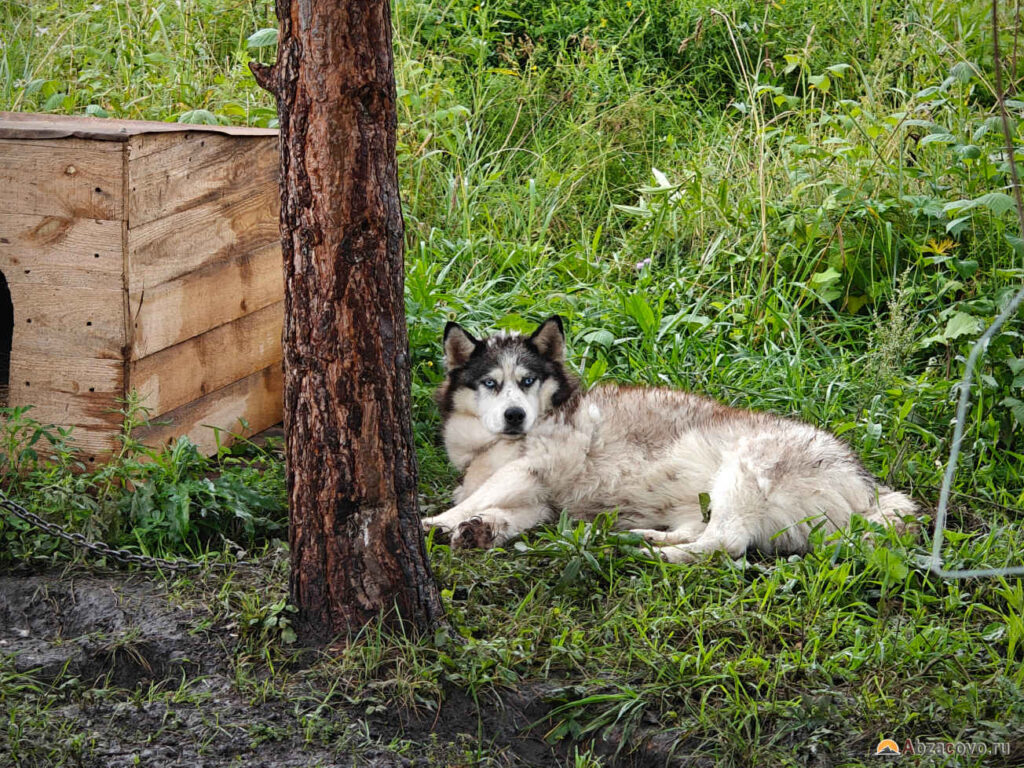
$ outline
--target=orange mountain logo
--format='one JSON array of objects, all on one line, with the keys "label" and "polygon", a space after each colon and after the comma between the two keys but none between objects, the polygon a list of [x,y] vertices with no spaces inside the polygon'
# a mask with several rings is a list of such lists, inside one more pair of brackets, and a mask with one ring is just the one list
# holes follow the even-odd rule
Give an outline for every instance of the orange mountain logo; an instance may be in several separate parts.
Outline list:
[{"label": "orange mountain logo", "polygon": [[900,748],[894,740],[890,739],[884,739],[878,743],[875,753],[875,755],[900,755]]}]

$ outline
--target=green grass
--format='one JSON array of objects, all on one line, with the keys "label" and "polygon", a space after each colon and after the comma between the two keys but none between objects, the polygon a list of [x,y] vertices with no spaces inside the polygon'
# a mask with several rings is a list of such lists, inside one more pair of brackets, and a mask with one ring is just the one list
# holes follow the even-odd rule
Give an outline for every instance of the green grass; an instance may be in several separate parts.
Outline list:
[{"label": "green grass", "polygon": [[[1009,182],[994,105],[988,5],[976,0],[880,2],[640,0],[563,3],[396,2],[396,75],[400,98],[399,167],[407,230],[407,306],[414,367],[414,417],[425,503],[442,506],[455,480],[438,441],[431,391],[440,380],[440,337],[445,321],[456,318],[474,330],[527,328],[553,311],[567,316],[572,362],[587,383],[606,379],[688,387],[739,405],[796,415],[843,435],[877,475],[933,505],[948,450],[957,381],[970,345],[1024,279],[1024,249],[1006,196]],[[369,633],[322,670],[340,699],[319,690],[318,717],[344,698],[379,705],[436,706],[451,684],[478,694],[540,680],[558,682],[554,714],[543,726],[553,740],[656,726],[678,736],[680,749],[710,754],[721,765],[801,765],[815,749],[832,765],[859,765],[882,735],[1004,741],[1024,738],[1024,630],[1020,581],[944,582],[927,574],[928,533],[873,549],[854,539],[801,558],[665,567],[599,527],[588,532],[568,525],[531,536],[522,550],[454,554],[437,545],[430,552],[455,631],[465,642],[387,640]],[[103,2],[56,1],[0,4],[0,104],[11,109],[273,125],[273,104],[247,73],[250,58],[272,61],[273,46],[249,47],[249,36],[276,23],[266,1]],[[241,449],[210,462],[181,447],[148,463],[126,456],[96,473],[69,473],[70,454],[37,437],[38,461],[18,448],[24,415],[7,422],[8,485],[43,512],[113,541],[155,551],[210,556],[261,546],[280,535],[284,503],[280,464],[272,452]],[[990,345],[974,390],[945,555],[950,568],[1022,563],[1024,356],[1019,315]],[[5,561],[69,556],[56,543],[7,520]],[[243,637],[238,686],[256,688],[245,669],[287,649],[272,623]],[[286,619],[281,592],[228,603],[231,616]],[[262,670],[265,695],[281,695],[291,679]],[[1016,37],[1007,11],[1001,36],[1009,61]],[[1009,93],[1015,126],[1024,106]],[[601,761],[581,750],[577,765]]]}]

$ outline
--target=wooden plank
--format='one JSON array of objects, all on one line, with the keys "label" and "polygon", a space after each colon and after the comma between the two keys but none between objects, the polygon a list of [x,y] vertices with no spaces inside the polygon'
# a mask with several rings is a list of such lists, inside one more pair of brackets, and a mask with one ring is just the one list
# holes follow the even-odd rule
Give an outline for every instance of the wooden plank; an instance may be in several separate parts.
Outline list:
[{"label": "wooden plank", "polygon": [[[147,223],[186,211],[197,206],[221,202],[225,196],[242,194],[248,197],[271,189],[279,197],[277,180],[279,159],[276,138],[246,138],[201,134],[135,136],[129,144],[129,190],[128,213],[129,227],[135,229]],[[267,210],[267,221],[277,226],[277,210]]]},{"label": "wooden plank", "polygon": [[155,287],[132,292],[129,297],[134,335],[131,359],[138,360],[253,312],[283,300],[283,279],[279,243],[274,243],[253,254],[243,254],[221,263],[215,263]]},{"label": "wooden plank", "polygon": [[12,343],[12,360],[17,360],[20,355],[31,355],[51,357],[78,357],[122,360],[125,338],[123,291],[88,288],[69,289],[63,286],[28,283],[13,283],[9,286],[14,310],[14,331]]},{"label": "wooden plank", "polygon": [[280,363],[282,357],[281,340],[283,317],[283,300],[135,362],[131,365],[130,386],[143,397],[143,404],[150,409],[153,416],[159,416],[264,368]]},{"label": "wooden plank", "polygon": [[74,289],[85,288],[121,289],[123,282],[122,232],[120,222],[59,216],[0,213],[0,267],[9,283],[38,283],[67,286]]},{"label": "wooden plank", "polygon": [[171,133],[185,131],[197,133],[220,134],[236,136],[276,136],[278,132],[273,129],[256,128],[241,126],[204,125],[148,121],[32,113],[5,112],[0,112],[0,138],[37,138],[81,137],[104,141],[123,142],[140,133]]},{"label": "wooden plank", "polygon": [[[119,360],[58,357],[50,357],[16,352],[12,357],[10,365],[10,401],[13,406],[27,405],[60,404],[64,412],[97,416],[98,412],[89,408],[89,404],[96,404],[105,397],[110,404],[124,392],[124,364]],[[57,423],[80,423],[73,420],[63,421]],[[110,419],[104,418],[101,423],[107,423]]]},{"label": "wooden plank", "polygon": [[0,209],[6,213],[17,213],[85,219],[120,220],[123,215],[123,146],[77,139],[65,139],[53,141],[0,140]]},{"label": "wooden plank", "polygon": [[[120,433],[120,425],[116,428],[110,427],[75,427],[71,433],[71,446],[79,459],[87,468],[92,469],[107,461],[120,447],[118,437]],[[28,414],[41,421],[38,413],[34,410]]]},{"label": "wooden plank", "polygon": [[[277,423],[281,420],[283,396],[282,385],[282,369],[280,364],[275,364],[168,413],[159,419],[165,424],[153,424],[136,430],[135,436],[147,445],[156,448],[172,443],[178,436],[188,435],[204,454],[213,454],[216,450],[216,436],[212,426],[226,431],[221,433],[221,444],[232,442],[231,432],[248,437]],[[241,427],[239,420],[244,418],[248,424],[247,430]]]},{"label": "wooden plank", "polygon": [[55,393],[37,390],[31,403],[32,407],[28,414],[32,418],[44,424],[78,428],[101,428],[117,431],[121,424],[121,416],[115,412],[119,407],[116,394],[109,393],[82,394],[74,396],[61,396]]},{"label": "wooden plank", "polygon": [[278,218],[279,192],[275,181],[243,189],[224,196],[198,202],[195,206],[175,215],[155,220],[139,227],[132,222],[128,234],[129,266],[129,288],[133,292],[152,287],[210,265],[229,261],[243,254],[257,252],[274,244],[280,254],[280,238]]},{"label": "wooden plank", "polygon": [[73,445],[79,458],[87,468],[92,469],[106,462],[120,447],[119,439],[120,429],[120,424],[117,429],[97,428],[76,428],[72,433]]},{"label": "wooden plank", "polygon": [[118,360],[55,358],[16,354],[11,361],[9,402],[13,406],[33,406],[27,415],[43,424],[64,427],[73,427],[72,438],[82,461],[100,460],[117,446],[116,437],[121,427],[118,398],[123,395],[123,364]]}]

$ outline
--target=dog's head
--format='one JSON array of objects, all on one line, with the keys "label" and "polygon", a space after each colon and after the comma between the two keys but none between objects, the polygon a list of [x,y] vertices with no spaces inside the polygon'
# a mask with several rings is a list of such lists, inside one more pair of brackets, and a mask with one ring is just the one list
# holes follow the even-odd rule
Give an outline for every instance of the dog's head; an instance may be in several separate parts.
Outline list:
[{"label": "dog's head", "polygon": [[488,434],[513,438],[523,436],[546,414],[564,404],[577,389],[576,379],[566,370],[564,363],[565,342],[562,319],[556,315],[543,322],[530,336],[503,332],[478,340],[456,323],[448,322],[444,334],[444,348],[447,377],[436,395],[445,419],[455,416],[475,418]]}]

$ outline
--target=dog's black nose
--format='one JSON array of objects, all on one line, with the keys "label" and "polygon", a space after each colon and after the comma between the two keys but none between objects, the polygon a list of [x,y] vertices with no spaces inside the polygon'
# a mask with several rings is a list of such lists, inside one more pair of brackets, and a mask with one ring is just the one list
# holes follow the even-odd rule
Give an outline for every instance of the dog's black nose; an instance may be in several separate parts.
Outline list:
[{"label": "dog's black nose", "polygon": [[504,417],[507,424],[514,427],[520,427],[524,423],[526,414],[522,408],[516,407],[510,407],[504,413]]}]

